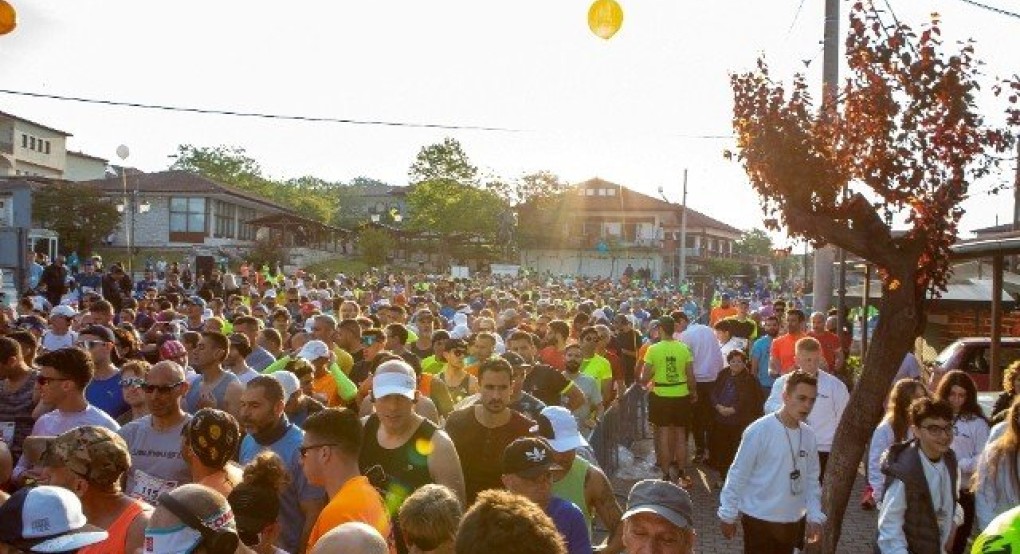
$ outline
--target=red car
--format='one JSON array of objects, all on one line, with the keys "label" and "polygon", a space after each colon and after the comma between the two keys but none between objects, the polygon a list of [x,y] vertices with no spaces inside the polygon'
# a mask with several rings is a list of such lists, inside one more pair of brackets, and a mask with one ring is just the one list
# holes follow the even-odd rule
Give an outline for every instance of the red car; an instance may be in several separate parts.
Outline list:
[{"label": "red car", "polygon": [[[991,348],[991,341],[990,337],[966,337],[955,341],[943,350],[931,365],[930,370],[934,373],[932,381],[935,385],[944,373],[953,370],[963,370],[975,381],[978,391],[996,391],[1001,390],[1001,383],[989,384]],[[1020,358],[1020,337],[1001,337],[999,353],[999,365],[1003,369]]]}]

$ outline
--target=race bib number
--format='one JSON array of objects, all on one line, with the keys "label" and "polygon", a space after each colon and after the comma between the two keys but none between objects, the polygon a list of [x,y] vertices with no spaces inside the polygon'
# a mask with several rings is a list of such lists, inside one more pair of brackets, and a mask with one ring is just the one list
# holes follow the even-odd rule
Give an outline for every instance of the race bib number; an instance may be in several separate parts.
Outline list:
[{"label": "race bib number", "polygon": [[128,495],[136,499],[142,500],[152,505],[156,505],[158,497],[164,492],[168,492],[177,487],[178,483],[175,481],[165,480],[148,474],[143,471],[135,469],[134,472],[134,481],[132,490],[128,491]]},{"label": "race bib number", "polygon": [[1,441],[9,445],[13,445],[15,426],[15,422],[0,422],[0,441]]}]

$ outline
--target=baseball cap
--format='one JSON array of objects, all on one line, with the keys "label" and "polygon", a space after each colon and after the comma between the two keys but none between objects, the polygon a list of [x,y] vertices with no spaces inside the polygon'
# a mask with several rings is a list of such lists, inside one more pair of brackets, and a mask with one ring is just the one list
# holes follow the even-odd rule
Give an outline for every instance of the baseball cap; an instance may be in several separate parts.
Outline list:
[{"label": "baseball cap", "polygon": [[[391,395],[400,395],[412,400],[415,400],[416,383],[414,377],[412,377],[413,371],[405,362],[397,360],[384,362],[380,365],[372,379],[372,393],[375,398],[380,398]],[[406,371],[402,372],[398,371],[378,371],[383,368],[388,364],[400,364],[406,366]]]},{"label": "baseball cap", "polygon": [[97,337],[105,342],[112,343],[116,343],[117,341],[112,330],[107,327],[100,325],[91,325],[79,331],[79,336],[90,335]]},{"label": "baseball cap", "polygon": [[560,406],[548,406],[541,411],[538,420],[539,434],[547,440],[550,447],[555,451],[559,453],[569,452],[589,445],[579,431],[576,420],[569,410]]},{"label": "baseball cap", "polygon": [[280,370],[270,374],[270,375],[280,383],[284,391],[284,400],[288,399],[300,388],[300,384],[299,380],[295,374],[289,371],[284,370]]},{"label": "baseball cap", "polygon": [[676,484],[661,480],[647,479],[638,482],[633,486],[628,496],[626,510],[621,519],[626,519],[638,513],[653,513],[664,518],[680,529],[693,528],[693,509],[691,500],[687,492]]},{"label": "baseball cap", "polygon": [[325,342],[318,340],[313,340],[306,343],[301,349],[297,355],[297,357],[305,359],[309,361],[313,361],[317,359],[329,356],[329,349]]},{"label": "baseball cap", "polygon": [[515,369],[523,367],[530,367],[533,365],[526,361],[523,357],[516,353],[511,351],[507,351],[501,357],[508,362],[511,366],[511,367]]},{"label": "baseball cap", "polygon": [[181,342],[177,340],[166,340],[159,348],[159,354],[161,360],[175,359],[187,355],[187,351],[185,345]]},{"label": "baseball cap", "polygon": [[557,468],[552,459],[552,450],[544,439],[533,437],[523,437],[515,440],[504,449],[501,462],[502,474],[515,474],[525,478],[534,478],[549,470]]},{"label": "baseball cap", "polygon": [[59,316],[64,317],[69,319],[73,318],[77,315],[77,311],[70,306],[63,304],[56,306],[50,311],[50,316]]},{"label": "baseball cap", "polygon": [[108,538],[108,532],[87,523],[80,500],[71,490],[53,486],[24,487],[12,495],[0,508],[0,542],[31,552],[53,553],[75,551],[86,546],[102,542]]},{"label": "baseball cap", "polygon": [[43,465],[53,467],[66,467],[76,474],[98,484],[108,485],[119,480],[124,473],[132,466],[128,447],[123,439],[116,433],[104,427],[89,425],[85,425],[70,430],[48,441],[41,459]]}]

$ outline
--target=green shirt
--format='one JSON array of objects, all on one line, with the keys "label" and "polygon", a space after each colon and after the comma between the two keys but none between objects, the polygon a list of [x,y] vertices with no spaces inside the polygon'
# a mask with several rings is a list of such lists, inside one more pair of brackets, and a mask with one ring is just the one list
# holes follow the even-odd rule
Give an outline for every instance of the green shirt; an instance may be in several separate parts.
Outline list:
[{"label": "green shirt", "polygon": [[664,340],[650,346],[646,351],[643,361],[651,366],[653,373],[652,377],[655,386],[652,392],[658,396],[678,398],[687,396],[689,392],[687,381],[686,366],[693,362],[693,356],[686,344],[675,340]]},{"label": "green shirt", "polygon": [[600,385],[607,380],[611,381],[613,376],[610,362],[604,357],[594,353],[592,358],[582,360],[581,367],[581,372],[595,379]]}]

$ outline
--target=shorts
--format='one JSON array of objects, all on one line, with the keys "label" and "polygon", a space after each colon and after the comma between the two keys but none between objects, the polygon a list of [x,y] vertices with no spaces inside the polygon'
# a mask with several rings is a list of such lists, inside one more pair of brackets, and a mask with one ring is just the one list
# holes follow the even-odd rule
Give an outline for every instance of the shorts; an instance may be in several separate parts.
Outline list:
[{"label": "shorts", "polygon": [[693,410],[690,396],[678,397],[665,397],[657,395],[653,392],[649,394],[649,404],[648,417],[651,424],[661,427],[679,427],[690,428]]}]

